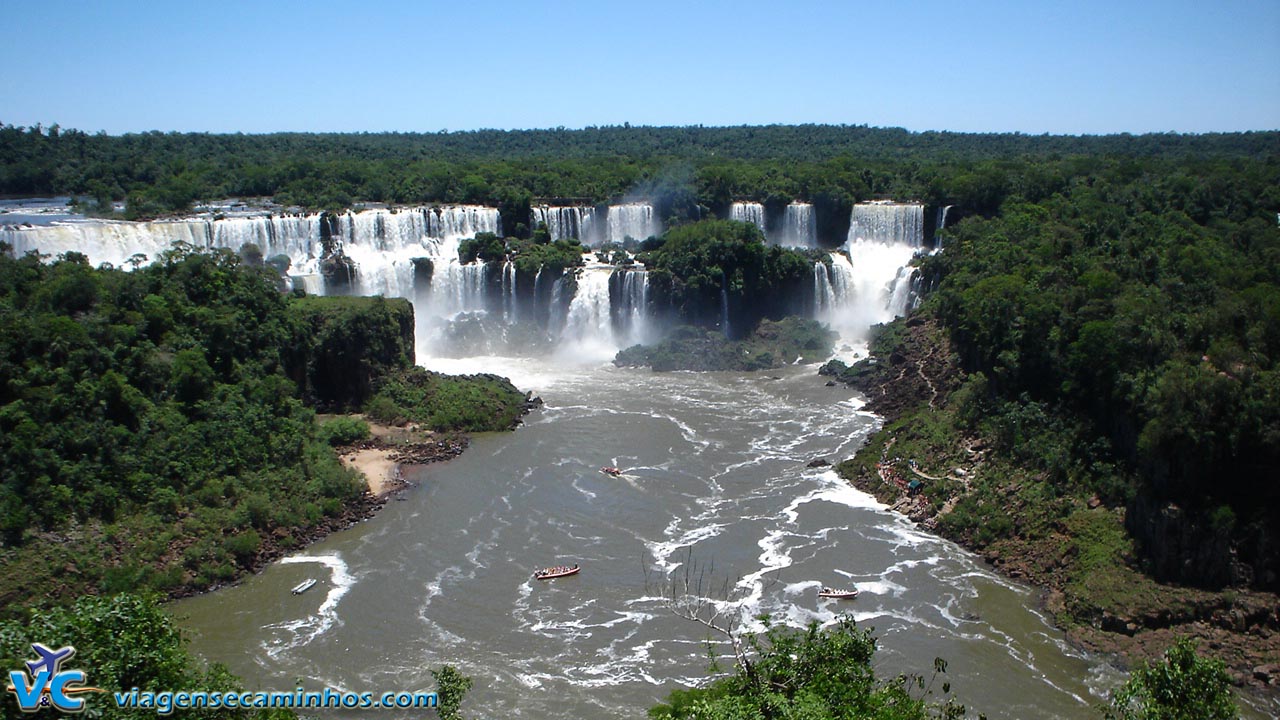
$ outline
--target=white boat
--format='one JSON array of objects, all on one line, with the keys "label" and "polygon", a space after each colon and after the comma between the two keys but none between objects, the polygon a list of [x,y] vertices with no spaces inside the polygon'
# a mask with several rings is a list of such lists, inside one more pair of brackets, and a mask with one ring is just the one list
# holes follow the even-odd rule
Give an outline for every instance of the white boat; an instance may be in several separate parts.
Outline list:
[{"label": "white boat", "polygon": [[850,599],[856,597],[859,592],[856,588],[837,588],[823,587],[819,592],[819,597],[825,598],[844,599]]},{"label": "white boat", "polygon": [[291,588],[291,593],[297,595],[305,592],[315,585],[317,581],[314,579],[308,579]]}]

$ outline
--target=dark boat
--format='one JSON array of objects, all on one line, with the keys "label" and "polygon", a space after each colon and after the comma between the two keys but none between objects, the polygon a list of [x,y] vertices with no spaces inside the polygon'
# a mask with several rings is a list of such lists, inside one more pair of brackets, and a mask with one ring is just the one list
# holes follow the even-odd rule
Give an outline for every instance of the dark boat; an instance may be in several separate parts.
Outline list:
[{"label": "dark boat", "polygon": [[549,580],[568,576],[576,574],[580,571],[580,567],[577,563],[571,566],[560,566],[541,569],[534,572],[533,577],[539,580]]},{"label": "dark boat", "polygon": [[618,477],[622,475],[622,471],[618,468],[613,466],[606,466],[600,468],[600,472],[609,475],[613,477]]},{"label": "dark boat", "polygon": [[823,587],[819,592],[819,597],[825,598],[844,599],[850,599],[856,597],[860,592],[855,588],[843,589],[837,588]]}]

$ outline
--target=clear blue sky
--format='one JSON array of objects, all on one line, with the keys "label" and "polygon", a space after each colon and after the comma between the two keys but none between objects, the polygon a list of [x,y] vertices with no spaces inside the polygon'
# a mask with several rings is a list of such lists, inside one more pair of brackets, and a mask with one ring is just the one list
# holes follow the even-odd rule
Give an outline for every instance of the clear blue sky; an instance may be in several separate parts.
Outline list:
[{"label": "clear blue sky", "polygon": [[963,131],[1019,131],[1028,133],[1193,132],[1280,129],[1280,0],[1242,0],[1073,2],[1069,0],[812,2],[615,2],[347,1],[275,2],[7,0],[0,13],[0,122],[19,125],[53,124],[90,131],[423,131],[630,124],[697,124],[838,123]]}]

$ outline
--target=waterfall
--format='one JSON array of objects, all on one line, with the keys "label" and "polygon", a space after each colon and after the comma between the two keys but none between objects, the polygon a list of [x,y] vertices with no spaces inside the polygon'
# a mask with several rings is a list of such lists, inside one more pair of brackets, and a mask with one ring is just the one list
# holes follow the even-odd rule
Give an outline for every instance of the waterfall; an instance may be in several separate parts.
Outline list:
[{"label": "waterfall", "polygon": [[721,277],[721,328],[723,335],[727,338],[732,338],[729,314],[729,303],[727,290],[728,284],[727,278],[722,270]]},{"label": "waterfall", "polygon": [[614,271],[610,278],[611,313],[615,335],[623,348],[636,344],[652,341],[649,319],[649,273],[645,270],[627,268]]},{"label": "waterfall", "polygon": [[661,223],[657,221],[653,205],[646,203],[628,203],[620,205],[613,205],[608,207],[606,242],[621,243],[628,237],[638,240],[644,240],[651,236],[661,234],[662,230]]},{"label": "waterfall", "polygon": [[915,297],[916,279],[918,275],[916,268],[908,266],[899,267],[897,274],[889,287],[889,294],[888,311],[895,317],[905,314],[911,308],[911,304]]},{"label": "waterfall", "polygon": [[909,311],[918,294],[915,269],[909,264],[922,243],[923,221],[923,205],[877,202],[854,205],[849,234],[843,251],[830,253],[830,267],[820,261],[814,265],[814,317],[829,324],[846,338],[855,339],[863,337],[870,326],[886,322]]},{"label": "waterfall", "polygon": [[584,344],[603,344],[615,351],[610,313],[609,281],[612,271],[608,268],[591,268],[582,270],[577,279],[577,289],[570,303],[564,327],[560,335],[562,342]]},{"label": "waterfall", "polygon": [[595,230],[595,209],[591,207],[571,206],[547,206],[532,207],[532,227],[542,226],[548,230],[552,240],[578,239],[585,244],[592,245],[597,240]]},{"label": "waterfall", "polygon": [[837,313],[849,304],[854,280],[854,270],[847,257],[842,253],[831,253],[831,266],[819,261],[814,263],[814,279],[815,317],[830,324],[837,322]]},{"label": "waterfall", "polygon": [[817,246],[816,224],[812,205],[808,203],[794,202],[788,205],[784,211],[780,232],[776,233],[779,237],[778,244],[790,247],[800,247],[811,248]]},{"label": "waterfall", "polygon": [[735,202],[730,206],[729,219],[742,222],[748,222],[756,225],[760,230],[762,234],[766,232],[765,213],[763,204],[755,202]]},{"label": "waterfall", "polygon": [[936,217],[936,230],[940,232],[942,230],[946,227],[946,220],[948,212],[954,206],[950,205],[947,205],[938,207]]},{"label": "waterfall", "polygon": [[859,203],[853,206],[848,242],[865,241],[894,244],[905,244],[915,248],[923,244],[923,204],[879,202]]},{"label": "waterfall", "polygon": [[32,250],[55,257],[67,252],[78,252],[87,256],[91,264],[109,263],[117,267],[127,267],[129,259],[136,254],[146,255],[148,263],[154,261],[175,242],[184,242],[199,248],[207,248],[209,244],[209,221],[162,221],[142,223],[110,221],[72,221],[32,227],[6,226],[0,229],[0,240],[11,245],[15,256],[21,256]]},{"label": "waterfall", "polygon": [[[316,274],[322,253],[322,215],[316,214],[289,216],[249,216],[217,220],[195,219],[147,222],[77,221],[32,228],[7,228],[0,231],[0,240],[11,243],[18,255],[32,249],[54,255],[69,251],[83,252],[95,264],[106,262],[122,267],[137,252],[153,261],[175,242],[185,242],[200,248],[220,247],[238,251],[246,242],[257,245],[266,259],[281,254],[289,257],[291,271],[299,275]],[[501,233],[498,209],[478,206],[455,206],[442,208],[382,209],[337,215],[335,238],[347,256],[357,263],[358,292],[411,298],[412,270],[407,261],[412,257],[443,257],[448,249],[439,243],[451,244],[456,255],[456,241],[483,232]]]},{"label": "waterfall", "polygon": [[355,261],[357,268],[357,294],[413,298],[413,257],[432,258],[435,269],[432,278],[432,301],[446,300],[438,309],[447,314],[483,308],[477,296],[483,286],[484,276],[483,267],[461,268],[457,258],[459,241],[482,232],[501,233],[498,209],[479,206],[455,206],[449,207],[403,209],[396,211],[378,209],[338,216],[337,238],[341,240],[343,253]]},{"label": "waterfall", "polygon": [[[427,306],[417,310],[438,318],[449,318],[461,313],[482,311],[486,309],[484,291],[488,269],[486,264],[478,260],[463,265],[459,258],[459,238],[433,240],[417,250],[420,256],[424,249],[435,264]],[[397,261],[392,257],[387,257],[387,264],[393,264]],[[411,297],[407,295],[396,295],[402,297]]]},{"label": "waterfall", "polygon": [[502,286],[503,300],[503,315],[506,323],[517,323],[516,271],[515,264],[507,259],[503,264]]}]

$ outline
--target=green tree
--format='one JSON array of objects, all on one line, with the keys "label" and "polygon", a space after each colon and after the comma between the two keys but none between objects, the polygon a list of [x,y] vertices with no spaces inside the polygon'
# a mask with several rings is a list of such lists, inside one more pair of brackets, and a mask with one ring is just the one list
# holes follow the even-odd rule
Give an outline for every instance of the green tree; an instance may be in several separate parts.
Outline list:
[{"label": "green tree", "polygon": [[[648,715],[656,720],[758,720],[766,718],[842,720],[846,719],[909,720],[964,717],[964,708],[948,698],[939,702],[930,699],[935,681],[945,672],[946,664],[940,659],[935,661],[933,680],[927,682],[919,675],[903,675],[887,680],[878,679],[871,664],[877,644],[870,631],[858,628],[848,615],[824,630],[815,621],[802,630],[774,625],[763,615],[764,635],[747,634],[742,641],[743,651],[737,657],[734,674],[699,689],[672,692],[667,702],[650,708]],[[944,697],[950,693],[949,683],[943,682],[941,692]]]},{"label": "green tree", "polygon": [[464,675],[452,666],[446,665],[437,670],[430,671],[437,683],[438,713],[441,720],[464,720],[459,711],[462,700],[473,684],[472,678]]},{"label": "green tree", "polygon": [[1117,690],[1104,716],[1109,720],[1228,720],[1238,717],[1239,711],[1230,691],[1230,679],[1222,661],[1203,658],[1196,655],[1194,641],[1182,636],[1166,652],[1163,661],[1155,664],[1141,663],[1133,670],[1129,679]]}]

